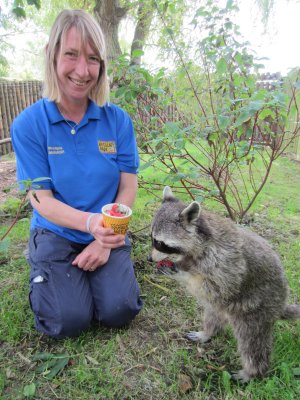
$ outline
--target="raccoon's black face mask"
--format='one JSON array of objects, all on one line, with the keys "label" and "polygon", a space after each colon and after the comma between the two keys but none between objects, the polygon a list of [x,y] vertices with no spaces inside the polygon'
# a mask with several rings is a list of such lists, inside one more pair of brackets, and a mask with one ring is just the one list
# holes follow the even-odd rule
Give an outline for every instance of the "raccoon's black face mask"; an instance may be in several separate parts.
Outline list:
[{"label": "raccoon's black face mask", "polygon": [[169,245],[162,241],[159,241],[152,237],[152,246],[158,251],[165,254],[179,254],[181,253],[181,249],[178,247],[169,246]]},{"label": "raccoon's black face mask", "polygon": [[179,262],[182,258],[184,254],[183,248],[180,246],[180,242],[178,242],[170,237],[166,237],[165,241],[160,233],[157,239],[153,231],[151,236],[152,242],[152,247],[151,256],[148,260],[158,262],[167,259],[174,262]]}]

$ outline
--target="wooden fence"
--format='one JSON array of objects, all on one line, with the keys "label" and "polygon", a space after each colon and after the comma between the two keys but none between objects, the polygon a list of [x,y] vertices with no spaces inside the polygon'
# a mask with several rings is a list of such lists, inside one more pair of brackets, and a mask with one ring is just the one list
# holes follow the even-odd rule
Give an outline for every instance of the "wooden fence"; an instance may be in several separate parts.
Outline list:
[{"label": "wooden fence", "polygon": [[41,81],[8,81],[0,80],[0,156],[12,152],[12,147],[10,137],[10,127],[11,123],[18,114],[41,97],[42,83]]},{"label": "wooden fence", "polygon": [[[42,82],[33,80],[29,81],[10,81],[0,80],[0,157],[13,151],[10,138],[10,126],[14,118],[27,107],[36,101],[41,98],[42,86]],[[277,75],[273,76],[267,74],[259,78],[258,83],[259,87],[264,87],[269,90],[274,90],[274,80],[281,85],[281,77]],[[164,116],[170,121],[182,120],[183,116],[178,114],[178,109],[174,106],[164,110]],[[298,137],[290,147],[289,150],[293,157],[300,160],[300,137]],[[145,123],[147,126],[147,112],[139,110],[145,114],[143,117],[145,119]],[[138,136],[143,141],[143,132],[141,131]],[[257,139],[262,142],[264,138],[260,137]]]}]

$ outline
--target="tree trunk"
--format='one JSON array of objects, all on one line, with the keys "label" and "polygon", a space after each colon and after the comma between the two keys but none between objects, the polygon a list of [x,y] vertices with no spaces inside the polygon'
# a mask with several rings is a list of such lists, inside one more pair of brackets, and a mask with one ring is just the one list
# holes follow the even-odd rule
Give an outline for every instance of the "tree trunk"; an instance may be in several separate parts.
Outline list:
[{"label": "tree trunk", "polygon": [[118,31],[119,25],[121,21],[126,15],[128,8],[120,6],[120,0],[96,0],[94,9],[95,17],[100,25],[106,40],[107,56],[109,62],[116,59],[117,57],[121,55],[121,49],[119,44],[118,35]]},{"label": "tree trunk", "polygon": [[149,31],[154,12],[154,7],[152,2],[145,2],[143,1],[139,3],[137,14],[137,22],[134,35],[133,41],[131,47],[131,65],[141,65],[141,55],[135,55],[134,52],[136,50],[143,50],[144,43],[149,33]]}]

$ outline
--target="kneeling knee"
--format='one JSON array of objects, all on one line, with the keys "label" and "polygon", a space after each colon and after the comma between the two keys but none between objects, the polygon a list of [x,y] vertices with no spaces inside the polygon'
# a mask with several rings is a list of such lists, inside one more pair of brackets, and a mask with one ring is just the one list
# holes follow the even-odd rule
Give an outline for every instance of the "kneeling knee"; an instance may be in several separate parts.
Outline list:
[{"label": "kneeling knee", "polygon": [[58,318],[50,318],[46,319],[35,316],[36,328],[40,331],[52,337],[60,339],[79,336],[83,331],[87,329],[90,325],[92,317],[89,313],[82,311],[80,312],[70,312],[66,313]]},{"label": "kneeling knee", "polygon": [[120,328],[129,324],[136,316],[142,308],[142,301],[143,300],[139,299],[135,304],[131,304],[127,301],[125,301],[121,304],[115,304],[111,306],[101,310],[101,314],[96,318],[104,325],[111,328]]}]

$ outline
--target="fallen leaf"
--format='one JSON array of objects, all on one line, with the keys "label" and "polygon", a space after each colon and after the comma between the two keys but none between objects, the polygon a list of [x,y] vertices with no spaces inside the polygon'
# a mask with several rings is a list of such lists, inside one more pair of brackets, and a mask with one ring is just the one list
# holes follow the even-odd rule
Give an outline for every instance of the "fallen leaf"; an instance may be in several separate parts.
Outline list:
[{"label": "fallen leaf", "polygon": [[179,374],[178,377],[178,381],[179,391],[181,394],[185,394],[186,393],[190,390],[191,390],[193,386],[191,380],[191,378],[187,375],[183,374]]},{"label": "fallen leaf", "polygon": [[225,365],[218,367],[212,366],[214,365],[207,364],[206,367],[211,370],[216,371],[222,371],[224,370],[226,366]]},{"label": "fallen leaf", "polygon": [[116,340],[118,344],[119,348],[122,353],[125,353],[125,346],[119,334],[116,335]]},{"label": "fallen leaf", "polygon": [[10,368],[6,368],[5,373],[7,379],[10,379],[15,377],[15,375],[14,373]]},{"label": "fallen leaf", "polygon": [[45,378],[51,380],[57,375],[68,365],[70,358],[66,353],[61,354],[41,353],[37,354],[33,356],[33,361],[44,361],[36,367],[36,372],[42,373]]},{"label": "fallen leaf", "polygon": [[27,397],[34,397],[35,395],[36,390],[36,386],[35,383],[31,383],[31,384],[24,386],[23,393],[24,396]]},{"label": "fallen leaf", "polygon": [[29,359],[19,352],[16,353],[25,363],[30,364],[31,364],[31,360]]},{"label": "fallen leaf", "polygon": [[90,356],[88,355],[84,356],[86,357],[88,361],[91,361],[89,362],[95,365],[99,365],[99,362]]}]

